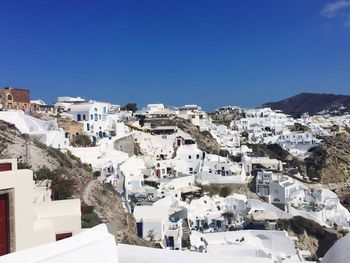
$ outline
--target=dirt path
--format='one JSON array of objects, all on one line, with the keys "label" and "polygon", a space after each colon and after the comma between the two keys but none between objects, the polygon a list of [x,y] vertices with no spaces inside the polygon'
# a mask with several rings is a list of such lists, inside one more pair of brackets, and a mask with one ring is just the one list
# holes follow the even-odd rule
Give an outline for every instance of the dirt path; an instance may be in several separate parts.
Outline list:
[{"label": "dirt path", "polygon": [[95,185],[97,181],[98,180],[93,180],[89,182],[85,188],[83,195],[83,201],[88,205],[92,205],[88,199],[90,198],[88,198],[91,192],[91,190]]}]

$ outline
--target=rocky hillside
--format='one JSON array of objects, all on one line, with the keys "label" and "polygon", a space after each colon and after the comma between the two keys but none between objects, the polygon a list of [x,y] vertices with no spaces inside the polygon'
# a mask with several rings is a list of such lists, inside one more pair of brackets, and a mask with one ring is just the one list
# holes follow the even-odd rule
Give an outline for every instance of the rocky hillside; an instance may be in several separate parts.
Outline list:
[{"label": "rocky hillside", "polygon": [[309,93],[302,93],[280,101],[275,102],[271,102],[261,105],[265,107],[270,107],[275,110],[281,110],[285,113],[293,116],[298,117],[302,114],[307,112],[312,115],[322,111],[328,111],[337,110],[344,106],[349,112],[350,108],[350,96],[344,95],[325,94]]},{"label": "rocky hillside", "polygon": [[210,116],[215,124],[222,124],[228,126],[230,125],[231,121],[236,120],[238,120],[245,116],[242,110],[237,109],[226,113],[220,113],[220,114],[216,112],[210,114]]},{"label": "rocky hillside", "polygon": [[321,226],[315,222],[311,220],[307,219],[303,217],[298,216],[290,219],[279,219],[277,224],[278,228],[282,230],[286,230],[290,236],[294,236],[298,237],[298,247],[303,250],[308,250],[311,252],[313,260],[317,260],[318,258],[323,257],[330,247],[339,239],[343,237],[347,232],[343,230],[328,229]]},{"label": "rocky hillside", "polygon": [[180,118],[175,118],[173,121],[173,125],[176,125],[178,128],[187,133],[194,139],[195,139],[198,145],[198,148],[203,151],[214,154],[219,154],[220,150],[220,146],[210,133],[205,131],[199,131],[198,127],[197,127],[191,123],[191,121]]},{"label": "rocky hillside", "polygon": [[350,135],[347,133],[342,133],[334,136],[328,137],[323,138],[323,143],[319,146],[310,149],[311,156],[305,159],[305,164],[307,175],[310,179],[318,179],[322,182],[326,184],[342,184],[350,182]]},{"label": "rocky hillside", "polygon": [[102,222],[109,224],[118,241],[122,243],[142,245],[148,245],[148,243],[137,236],[136,231],[136,223],[132,214],[126,212],[123,206],[122,200],[110,185],[102,184],[93,179],[91,168],[69,153],[62,153],[58,150],[46,146],[40,143],[28,140],[13,126],[0,121],[0,158],[17,158],[19,162],[19,167],[30,168],[35,172],[40,171],[45,166],[51,175],[62,176],[69,179],[70,187],[72,187],[71,197],[80,198],[82,202],[82,226],[89,227]]},{"label": "rocky hillside", "polygon": [[328,185],[331,189],[336,189],[340,186],[350,186],[350,133],[340,133],[336,135],[322,138],[323,142],[322,144],[309,150],[310,156],[302,160],[295,158],[277,144],[271,144],[267,145],[261,144],[247,144],[253,151],[253,156],[267,156],[270,158],[275,158],[285,162],[285,168],[299,167],[299,172],[304,176],[309,178],[310,181],[319,182]]},{"label": "rocky hillside", "polygon": [[149,246],[149,242],[141,239],[137,236],[136,223],[135,219],[132,214],[124,212],[124,209],[122,201],[119,195],[110,184],[103,184],[97,181],[93,181],[89,185],[88,194],[82,197],[86,203],[93,206],[95,212],[103,222],[106,222],[110,232],[116,236],[117,242],[136,245],[145,246]]}]

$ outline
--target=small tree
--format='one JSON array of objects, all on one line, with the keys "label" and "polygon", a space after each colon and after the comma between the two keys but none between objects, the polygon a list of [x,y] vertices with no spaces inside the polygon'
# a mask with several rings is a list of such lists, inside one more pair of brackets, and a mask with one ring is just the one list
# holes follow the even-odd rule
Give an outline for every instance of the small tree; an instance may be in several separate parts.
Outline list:
[{"label": "small tree", "polygon": [[226,219],[224,220],[227,220],[228,224],[231,224],[234,218],[234,214],[231,212],[224,212],[223,214],[222,212],[222,216]]},{"label": "small tree", "polygon": [[223,186],[225,187],[222,187],[220,191],[219,196],[224,197],[224,198],[228,196],[232,193],[232,188],[228,186]]},{"label": "small tree", "polygon": [[73,181],[69,179],[62,176],[55,176],[51,182],[51,186],[52,194],[51,196],[53,200],[62,200],[67,199],[72,197],[73,193]]},{"label": "small tree", "polygon": [[44,166],[40,168],[34,173],[34,175],[36,180],[42,180],[49,179],[53,179],[53,178],[55,174],[55,173],[48,168],[49,167]]},{"label": "small tree", "polygon": [[204,230],[205,230],[209,229],[209,226],[207,222],[205,222],[202,227],[203,229]]},{"label": "small tree", "polygon": [[101,171],[97,170],[93,172],[93,177],[96,178],[100,177],[101,175]]},{"label": "small tree", "polygon": [[89,136],[83,134],[81,135],[77,135],[75,136],[73,142],[71,143],[75,146],[86,147],[90,145],[91,145],[91,140]]},{"label": "small tree", "polygon": [[130,111],[134,113],[135,112],[138,110],[137,105],[136,103],[127,103],[125,106],[121,107],[121,110],[126,111]]}]

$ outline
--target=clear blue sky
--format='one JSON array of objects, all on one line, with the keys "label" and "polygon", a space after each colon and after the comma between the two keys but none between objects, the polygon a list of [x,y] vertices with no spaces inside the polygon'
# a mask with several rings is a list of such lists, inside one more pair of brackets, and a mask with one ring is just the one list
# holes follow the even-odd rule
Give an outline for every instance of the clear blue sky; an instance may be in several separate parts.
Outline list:
[{"label": "clear blue sky", "polygon": [[81,96],[121,104],[136,102],[141,105],[162,102],[168,105],[198,104],[209,110],[221,105],[257,106],[265,102],[280,99],[301,92],[324,92],[340,94],[350,94],[350,0],[331,1],[315,0],[283,0],[244,0],[240,1],[204,0],[159,0],[90,1],[86,0],[32,1],[0,0],[0,86],[13,86],[31,90],[32,98],[41,98],[51,102],[59,96]]}]

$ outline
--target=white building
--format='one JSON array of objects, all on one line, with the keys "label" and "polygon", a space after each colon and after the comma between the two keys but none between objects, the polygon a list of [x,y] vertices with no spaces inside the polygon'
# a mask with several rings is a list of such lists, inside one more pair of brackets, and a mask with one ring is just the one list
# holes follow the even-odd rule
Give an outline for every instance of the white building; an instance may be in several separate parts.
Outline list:
[{"label": "white building", "polygon": [[86,100],[80,97],[74,97],[64,96],[60,96],[62,97],[58,97],[57,102],[54,103],[54,106],[57,111],[62,113],[63,112],[67,112],[70,110],[71,106],[77,103],[82,103],[86,101]]},{"label": "white building", "polygon": [[0,220],[1,224],[0,239],[0,255],[21,250],[48,243],[68,237],[77,234],[81,231],[81,223],[80,200],[74,199],[55,201],[51,201],[49,187],[40,185],[36,186],[33,180],[33,172],[27,169],[21,170],[17,170],[17,160],[11,159],[9,160],[0,160]]},{"label": "white building", "polygon": [[296,249],[295,238],[289,237],[287,232],[283,231],[255,230],[246,230],[244,231],[233,231],[225,232],[207,233],[193,232],[191,236],[191,243],[196,247],[203,246],[203,240],[205,240],[206,246],[206,255],[216,254],[217,255],[228,253],[233,256],[241,255],[235,262],[255,262],[254,258],[258,258],[262,261],[281,263],[286,262],[300,262],[305,261],[299,250]]},{"label": "white building", "polygon": [[138,235],[144,239],[149,240],[153,240],[160,241],[164,248],[180,250],[182,246],[182,219],[177,217],[176,211],[180,212],[182,210],[174,210],[174,208],[167,206],[154,204],[153,206],[136,206],[134,210],[134,215],[137,225]]},{"label": "white building", "polygon": [[231,127],[237,127],[240,132],[247,134],[247,138],[249,143],[263,143],[272,136],[281,134],[284,129],[291,128],[294,124],[294,120],[286,115],[278,111],[274,111],[269,108],[263,108],[259,109],[250,109],[245,112],[245,117],[231,123]]},{"label": "white building", "polygon": [[71,105],[70,110],[73,120],[83,123],[84,127],[84,130],[87,135],[91,135],[94,140],[105,137],[112,136],[116,135],[116,127],[119,120],[119,116],[114,112],[110,112],[111,104],[102,102],[91,101],[87,102]]},{"label": "white building", "polygon": [[126,160],[125,162],[121,164],[119,170],[120,168],[121,175],[124,176],[125,180],[125,187],[128,191],[132,192],[137,189],[138,189],[143,186],[144,182],[144,177],[143,172],[146,168],[145,164],[143,159],[134,155]]},{"label": "white building", "polygon": [[219,184],[242,183],[245,183],[247,178],[246,173],[245,166],[231,161],[228,158],[210,154],[206,154],[202,164],[200,172],[198,176],[198,180],[203,184],[208,184],[212,183]]},{"label": "white building", "polygon": [[187,174],[196,174],[200,172],[201,165],[203,160],[203,152],[197,148],[197,144],[193,141],[193,144],[183,144],[178,147],[176,151],[176,155],[175,159],[177,160],[176,170],[179,172]]},{"label": "white building", "polygon": [[44,121],[26,114],[22,111],[0,111],[0,120],[13,124],[14,124],[19,131],[24,134],[29,134],[30,137],[48,146],[55,148],[64,149],[69,146],[69,139],[65,137],[65,133],[64,130],[58,127],[57,119],[50,121]]},{"label": "white building", "polygon": [[205,111],[203,111],[201,107],[196,105],[185,105],[179,108],[178,107],[178,112],[177,116],[181,118],[190,120],[191,121],[193,125],[198,126],[201,131],[209,131],[212,123],[211,119],[207,114]]},{"label": "white building", "polygon": [[85,163],[90,164],[94,170],[102,170],[108,168],[112,166],[115,169],[117,169],[119,165],[126,161],[129,157],[127,153],[109,148],[101,146],[97,146],[95,147],[73,147],[69,148],[69,149],[73,155],[81,159],[82,162]]},{"label": "white building", "polygon": [[236,149],[240,147],[240,135],[239,131],[227,128],[225,125],[217,125],[219,126],[212,125],[212,128],[210,132],[211,134],[216,140],[219,144],[222,149],[227,149],[230,153],[234,153]]},{"label": "white building", "polygon": [[336,224],[337,225],[348,228],[350,221],[350,213],[346,208],[342,206],[339,199],[336,194],[328,189],[316,189],[312,190],[301,183],[287,176],[274,175],[270,172],[263,171],[258,173],[256,179],[256,193],[263,198],[269,203],[279,208],[289,214],[295,216],[301,216],[313,220],[323,226],[332,227]]}]

